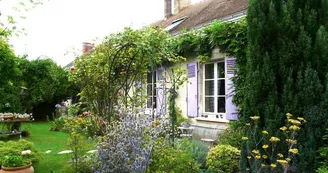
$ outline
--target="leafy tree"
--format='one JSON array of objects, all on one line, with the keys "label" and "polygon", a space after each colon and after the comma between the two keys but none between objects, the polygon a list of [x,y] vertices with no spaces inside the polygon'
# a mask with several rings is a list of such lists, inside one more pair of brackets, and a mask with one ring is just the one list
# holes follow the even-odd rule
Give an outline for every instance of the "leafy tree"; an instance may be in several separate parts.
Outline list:
[{"label": "leafy tree", "polygon": [[0,99],[0,112],[9,111],[19,112],[21,107],[20,102],[20,88],[22,83],[18,80],[19,81],[16,80],[20,78],[21,73],[16,63],[17,59],[13,51],[10,47],[4,40],[0,38]]},{"label": "leafy tree", "polygon": [[284,113],[290,112],[296,115],[304,117],[309,122],[300,133],[298,141],[300,152],[299,159],[292,164],[298,165],[298,172],[313,172],[318,166],[316,151],[322,144],[321,139],[328,124],[326,120],[328,118],[327,109],[327,86],[328,40],[328,0],[293,0],[285,1],[265,0],[261,1],[255,0],[250,0],[247,19],[248,23],[248,50],[246,62],[237,64],[245,70],[239,72],[239,76],[245,80],[237,86],[239,100],[244,100],[241,104],[241,109],[242,118],[245,122],[251,116],[257,115],[261,117],[261,127],[269,130],[271,134],[278,134],[275,130],[282,126],[285,121]]},{"label": "leafy tree", "polygon": [[27,88],[24,98],[24,107],[27,109],[31,109],[32,107],[44,102],[49,102],[55,100],[61,100],[66,98],[72,94],[73,90],[71,90],[72,85],[68,81],[68,71],[66,71],[50,59],[49,58],[41,59],[40,58],[35,60],[29,61],[25,58],[21,58],[19,61],[19,66],[22,72],[21,80],[23,81],[23,86]]}]

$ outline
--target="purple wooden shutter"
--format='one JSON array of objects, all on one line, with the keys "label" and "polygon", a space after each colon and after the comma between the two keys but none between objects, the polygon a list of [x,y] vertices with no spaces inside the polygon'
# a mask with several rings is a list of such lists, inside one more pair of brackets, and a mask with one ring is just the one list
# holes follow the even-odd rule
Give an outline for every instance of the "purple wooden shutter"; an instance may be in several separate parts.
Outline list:
[{"label": "purple wooden shutter", "polygon": [[187,90],[187,99],[186,97],[187,105],[187,116],[190,117],[197,117],[198,115],[198,92],[197,67],[197,63],[189,63],[191,64],[187,64],[188,75]]},{"label": "purple wooden shutter", "polygon": [[225,60],[225,70],[226,78],[225,87],[226,93],[225,91],[226,97],[226,119],[229,120],[238,120],[238,113],[236,105],[234,105],[232,101],[233,99],[234,93],[234,89],[232,79],[233,76],[234,78],[236,67],[236,59],[232,57],[226,57]]},{"label": "purple wooden shutter", "polygon": [[163,78],[163,73],[165,70],[165,68],[163,67],[161,67],[157,69],[156,74],[156,114],[159,115],[164,115],[166,113],[166,109],[165,88],[165,78]]}]

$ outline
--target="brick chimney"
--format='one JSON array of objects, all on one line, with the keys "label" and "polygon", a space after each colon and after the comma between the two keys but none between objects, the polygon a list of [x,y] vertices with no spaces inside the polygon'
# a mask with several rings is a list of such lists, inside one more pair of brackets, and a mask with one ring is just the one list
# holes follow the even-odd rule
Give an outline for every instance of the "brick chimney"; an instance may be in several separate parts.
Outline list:
[{"label": "brick chimney", "polygon": [[83,55],[87,54],[88,53],[94,48],[94,44],[87,42],[83,42],[82,45],[82,51]]},{"label": "brick chimney", "polygon": [[174,5],[173,14],[175,14],[179,13],[182,9],[191,5],[191,3],[192,5],[191,0],[174,0]]},{"label": "brick chimney", "polygon": [[164,0],[164,17],[167,18],[171,16],[172,14],[172,0]]}]

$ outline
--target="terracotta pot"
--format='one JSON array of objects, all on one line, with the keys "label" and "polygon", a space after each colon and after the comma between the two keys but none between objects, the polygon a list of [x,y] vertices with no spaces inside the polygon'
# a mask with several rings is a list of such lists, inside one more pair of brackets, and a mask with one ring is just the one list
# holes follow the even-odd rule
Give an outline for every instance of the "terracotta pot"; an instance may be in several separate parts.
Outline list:
[{"label": "terracotta pot", "polygon": [[32,167],[32,163],[28,164],[30,165],[19,167],[11,168],[2,166],[0,172],[1,173],[34,173],[34,168]]}]

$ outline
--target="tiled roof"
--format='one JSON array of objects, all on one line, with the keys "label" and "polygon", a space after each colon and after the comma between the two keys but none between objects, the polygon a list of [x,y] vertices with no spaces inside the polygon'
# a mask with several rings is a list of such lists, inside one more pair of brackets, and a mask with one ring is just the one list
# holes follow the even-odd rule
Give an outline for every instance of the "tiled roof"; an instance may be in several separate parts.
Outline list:
[{"label": "tiled roof", "polygon": [[173,15],[166,19],[153,23],[152,26],[160,27],[165,28],[171,25],[173,21],[175,21],[184,17],[187,17],[181,24],[169,31],[172,33],[176,33],[184,29],[189,29],[201,26],[209,23],[215,20],[227,17],[227,16],[242,12],[247,10],[248,4],[248,0],[205,0],[201,2],[190,6],[183,9],[178,13]]}]

